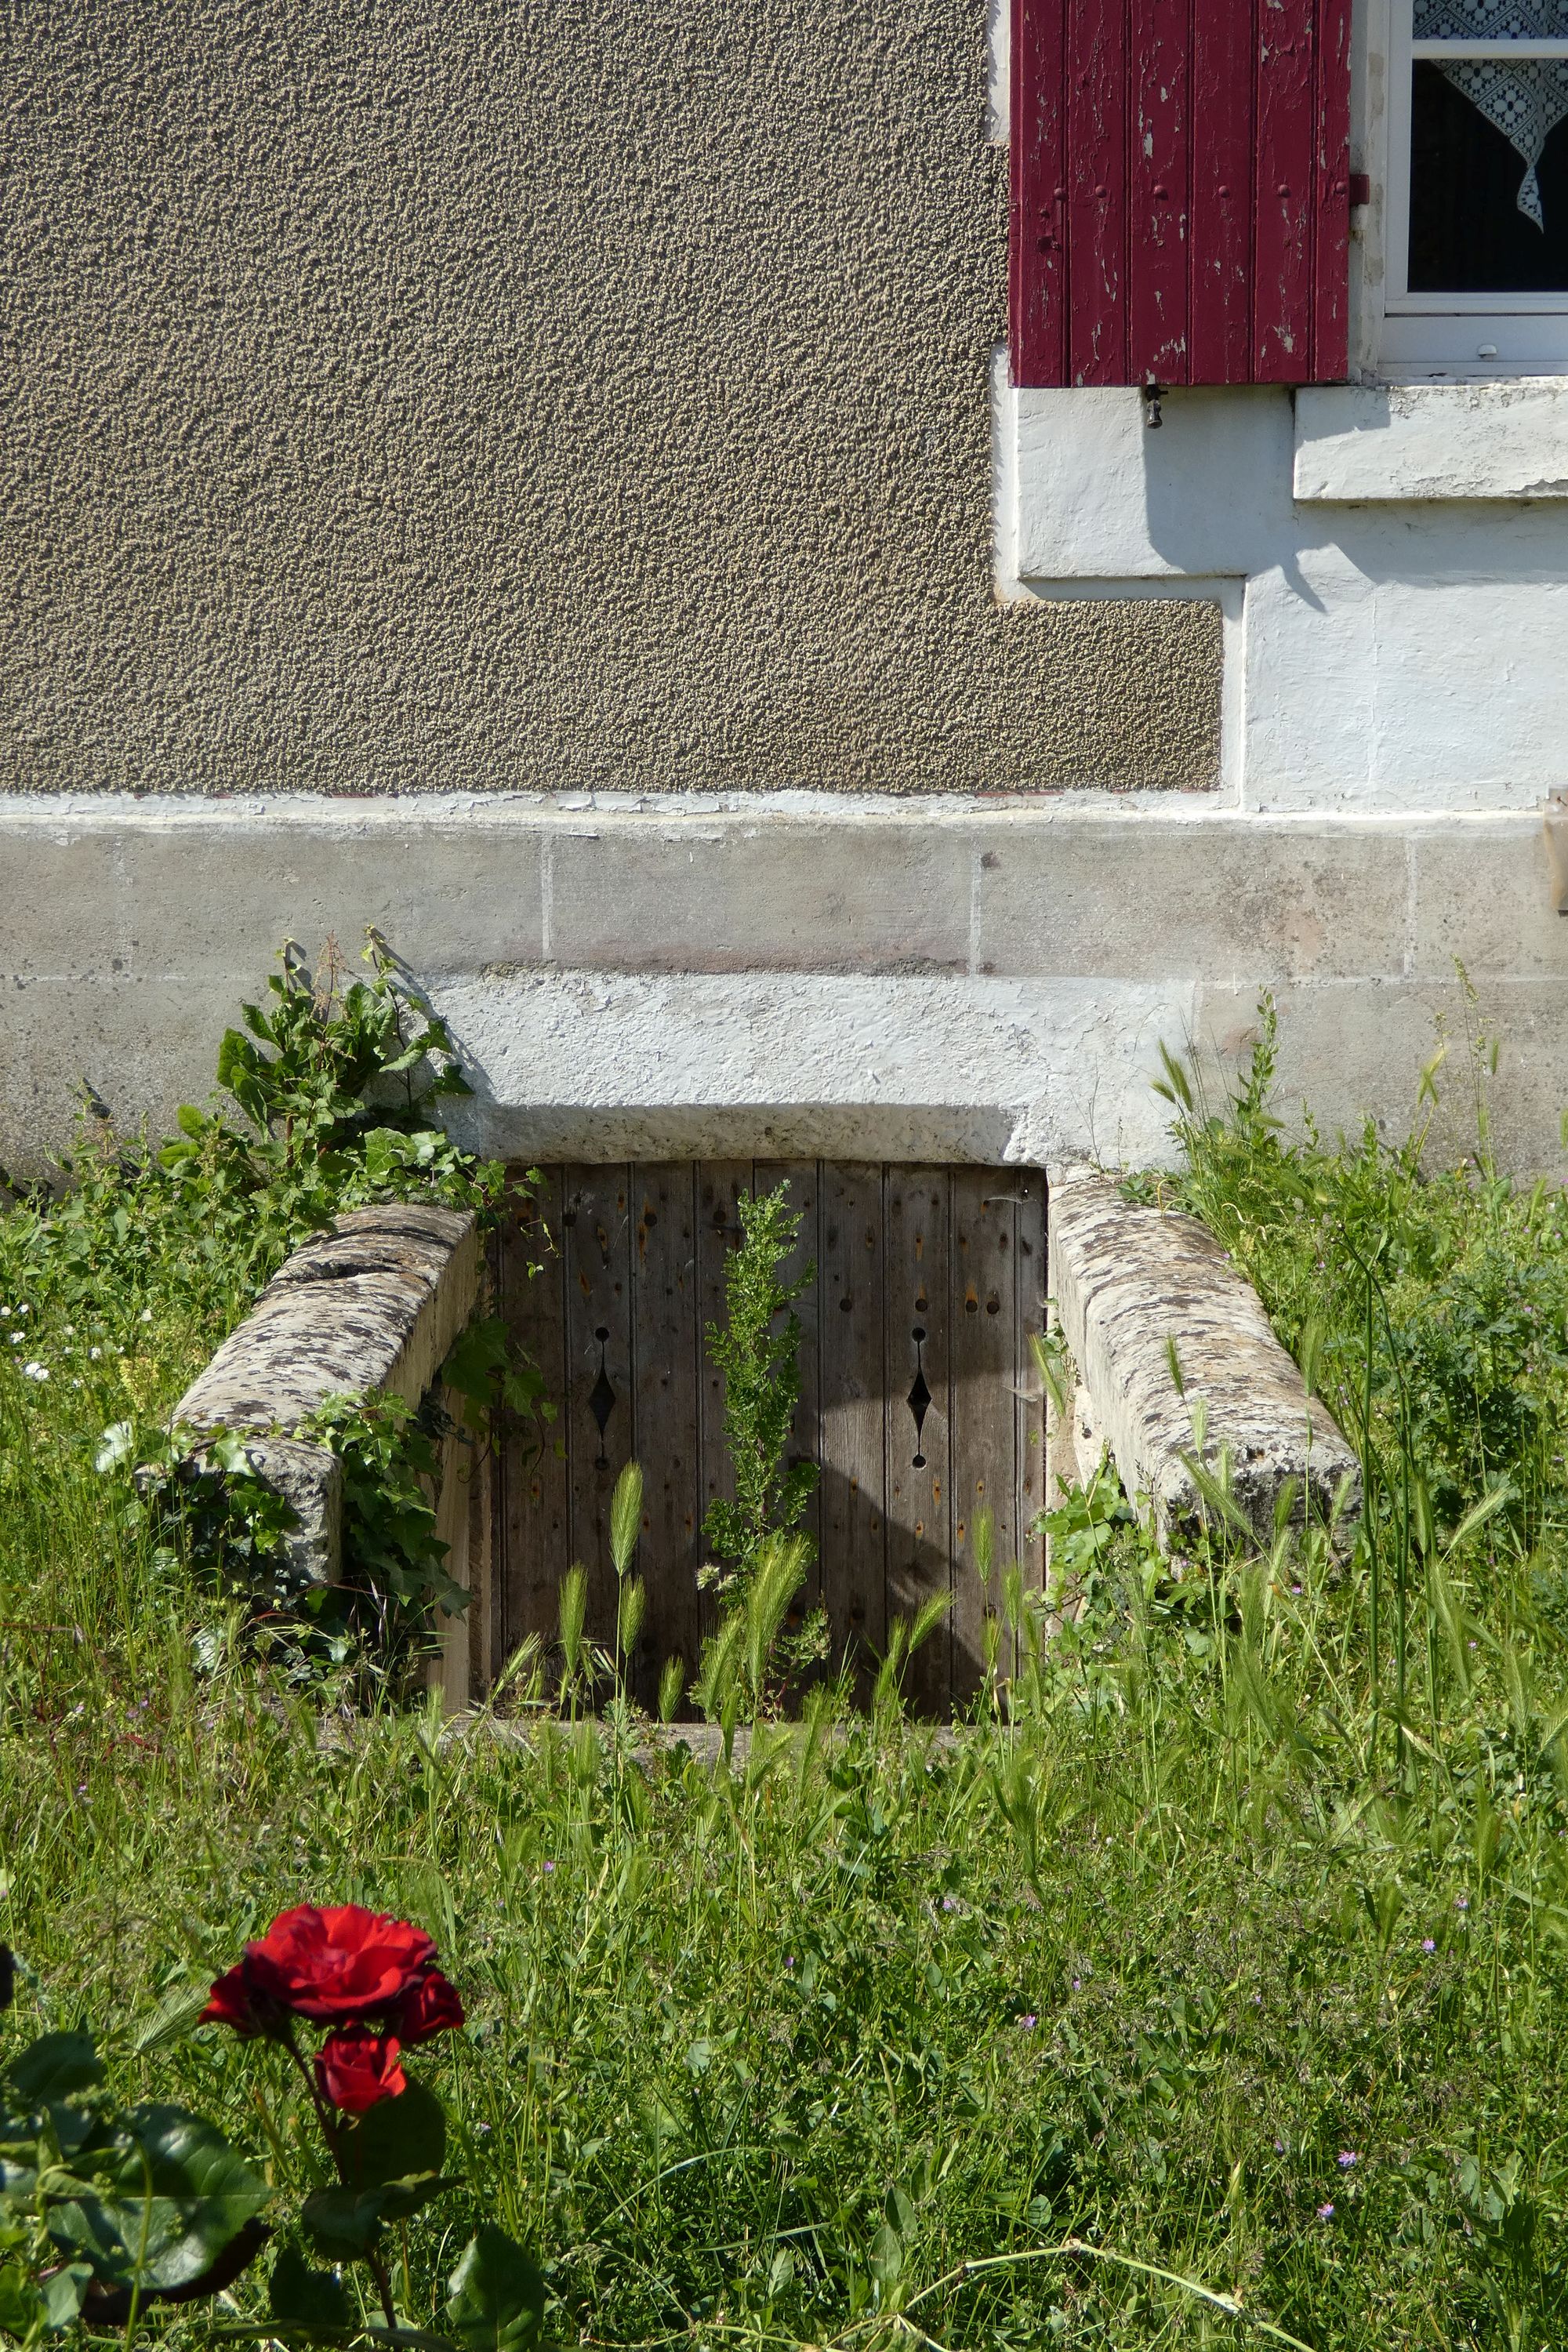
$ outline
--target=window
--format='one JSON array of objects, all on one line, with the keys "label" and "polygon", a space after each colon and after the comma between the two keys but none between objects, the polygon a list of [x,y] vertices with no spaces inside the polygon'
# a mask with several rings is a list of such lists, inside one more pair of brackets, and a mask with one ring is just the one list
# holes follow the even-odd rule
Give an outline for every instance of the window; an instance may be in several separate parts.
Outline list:
[{"label": "window", "polygon": [[1391,33],[1384,362],[1441,373],[1490,374],[1568,370],[1568,0],[1394,0]]}]

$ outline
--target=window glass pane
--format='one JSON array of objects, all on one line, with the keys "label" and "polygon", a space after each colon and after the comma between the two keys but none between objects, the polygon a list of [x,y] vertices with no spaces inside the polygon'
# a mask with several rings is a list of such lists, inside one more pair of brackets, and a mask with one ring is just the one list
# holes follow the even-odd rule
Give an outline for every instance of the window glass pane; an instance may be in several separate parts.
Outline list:
[{"label": "window glass pane", "polygon": [[[1488,60],[1438,64],[1420,59],[1413,68],[1409,276],[1411,291],[1568,291],[1568,60]],[[1456,0],[1416,0],[1417,19],[1424,5],[1453,11]]]}]

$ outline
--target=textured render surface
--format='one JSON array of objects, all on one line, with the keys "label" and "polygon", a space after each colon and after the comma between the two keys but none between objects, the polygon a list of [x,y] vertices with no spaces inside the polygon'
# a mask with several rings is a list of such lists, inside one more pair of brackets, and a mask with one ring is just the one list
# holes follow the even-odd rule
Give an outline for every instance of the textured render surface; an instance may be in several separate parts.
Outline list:
[{"label": "textured render surface", "polygon": [[474,1218],[437,1207],[401,1203],[349,1212],[292,1255],[176,1404],[171,1420],[198,1431],[223,1427],[255,1442],[247,1448],[257,1474],[291,1503],[298,1523],[289,1540],[295,1571],[315,1581],[333,1581],[342,1559],[342,1473],[331,1451],[286,1434],[328,1397],[390,1391],[417,1405],[474,1308],[479,1294],[479,1254]]},{"label": "textured render surface", "polygon": [[1005,328],[1005,152],[987,142],[984,0],[660,0],[611,8],[599,0],[320,0],[283,7],[256,0],[35,0],[7,15],[8,228],[3,260],[10,410],[1,458],[5,789],[377,791],[542,786],[924,789],[1210,785],[1216,772],[1221,627],[1213,604],[1004,607],[993,596],[989,358]]},{"label": "textured render surface", "polygon": [[1329,1134],[1374,1114],[1391,1135],[1407,1132],[1441,1022],[1453,1042],[1431,1150],[1454,1159],[1475,1145],[1461,1047],[1468,1016],[1453,961],[1462,959],[1502,1054],[1492,1104],[1494,1147],[1510,1168],[1559,1179],[1568,1034],[1568,919],[1561,918],[1540,814],[1422,817],[1256,816],[1187,796],[994,806],[805,795],[676,810],[490,796],[461,801],[0,798],[0,1167],[37,1173],[68,1141],[84,1078],[124,1124],[170,1130],[177,1104],[207,1095],[220,1030],[261,992],[277,945],[292,933],[313,953],[330,932],[351,956],[367,919],[381,927],[453,1023],[477,1090],[460,1108],[464,1138],[488,1151],[539,1160],[799,1155],[1153,1163],[1169,1158],[1168,1109],[1151,1091],[1162,1042],[1236,1066],[1250,1049],[1259,993],[1273,989],[1281,1009],[1279,1109],[1290,1118],[1306,1101]]},{"label": "textured render surface", "polygon": [[[1124,1202],[1114,1181],[1083,1168],[1056,1171],[1049,1189],[1049,1291],[1081,1383],[1073,1413],[1078,1439],[1104,1436],[1128,1493],[1146,1496],[1161,1540],[1174,1540],[1201,1519],[1201,1497],[1184,1457],[1196,1454],[1193,1412],[1200,1401],[1207,1418],[1203,1457],[1212,1467],[1229,1450],[1237,1502],[1260,1534],[1270,1531],[1277,1496],[1288,1479],[1296,1483],[1298,1522],[1308,1504],[1326,1514],[1346,1478],[1348,1509],[1359,1501],[1359,1471],[1354,1454],[1321,1401],[1309,1399],[1298,1369],[1273,1335],[1259,1298],[1195,1219]],[[1173,1343],[1185,1393],[1178,1391],[1169,1359]]]}]

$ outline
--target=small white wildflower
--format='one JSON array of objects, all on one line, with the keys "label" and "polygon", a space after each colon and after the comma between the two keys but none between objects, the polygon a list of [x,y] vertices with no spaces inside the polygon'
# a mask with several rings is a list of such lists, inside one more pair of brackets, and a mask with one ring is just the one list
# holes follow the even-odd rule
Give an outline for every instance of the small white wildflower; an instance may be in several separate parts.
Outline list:
[{"label": "small white wildflower", "polygon": [[17,1315],[23,1317],[26,1316],[30,1310],[26,1303],[20,1303],[16,1310]]},{"label": "small white wildflower", "polygon": [[140,1318],[142,1324],[150,1324],[153,1319],[153,1311],[148,1307],[142,1311]]},{"label": "small white wildflower", "polygon": [[25,1335],[20,1332],[16,1332],[9,1335],[9,1343],[14,1347],[20,1347],[24,1342]]},{"label": "small white wildflower", "polygon": [[99,1361],[101,1358],[102,1351],[100,1346],[94,1345],[89,1350],[89,1360],[93,1361]]},{"label": "small white wildflower", "polygon": [[30,1360],[22,1366],[23,1376],[39,1382],[48,1381],[50,1375],[48,1368],[37,1360]]},{"label": "small white wildflower", "polygon": [[68,1325],[63,1328],[63,1336],[67,1337],[70,1337],[74,1336],[74,1326]]},{"label": "small white wildflower", "polygon": [[12,1311],[9,1306],[0,1305],[0,1319],[10,1319]]}]

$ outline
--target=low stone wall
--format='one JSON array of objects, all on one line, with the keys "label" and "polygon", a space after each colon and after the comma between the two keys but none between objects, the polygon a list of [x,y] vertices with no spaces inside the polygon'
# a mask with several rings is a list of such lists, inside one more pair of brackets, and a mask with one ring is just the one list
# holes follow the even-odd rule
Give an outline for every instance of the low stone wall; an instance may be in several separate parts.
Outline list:
[{"label": "low stone wall", "polygon": [[[173,1422],[195,1433],[225,1428],[244,1439],[256,1473],[287,1500],[297,1517],[288,1549],[294,1573],[314,1582],[336,1582],[342,1568],[342,1468],[330,1448],[285,1435],[330,1397],[395,1393],[416,1406],[432,1387],[449,1350],[479,1301],[481,1257],[475,1217],[433,1205],[397,1202],[345,1213],[291,1255],[180,1400]],[[488,1536],[485,1512],[463,1488],[455,1437],[447,1447],[437,1512],[449,1575],[469,1590]],[[466,1620],[443,1620],[439,1680],[452,1706],[468,1704],[470,1633]]]},{"label": "low stone wall", "polygon": [[1048,1455],[1049,1490],[1089,1475],[1108,1447],[1128,1495],[1146,1498],[1161,1543],[1178,1543],[1202,1521],[1202,1499],[1189,1463],[1195,1451],[1194,1411],[1201,1400],[1205,1423],[1204,1460],[1213,1466],[1225,1450],[1231,1460],[1235,1498],[1261,1538],[1271,1534],[1279,1495],[1288,1480],[1297,1485],[1292,1517],[1327,1513],[1347,1478],[1346,1517],[1360,1508],[1358,1459],[1323,1403],[1309,1396],[1298,1368],[1273,1335],[1261,1302],[1205,1228],[1191,1216],[1128,1202],[1115,1181],[1084,1166],[1055,1172],[1049,1188],[1048,1286],[1055,1316],[1076,1368],[1077,1386],[1068,1414],[1053,1416]]}]

